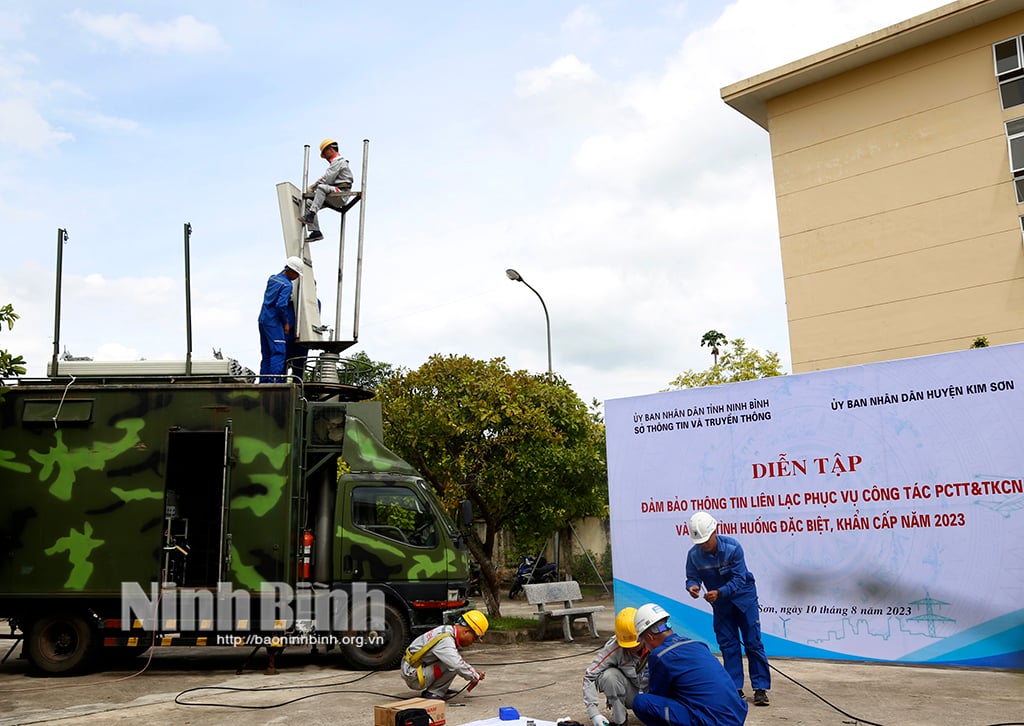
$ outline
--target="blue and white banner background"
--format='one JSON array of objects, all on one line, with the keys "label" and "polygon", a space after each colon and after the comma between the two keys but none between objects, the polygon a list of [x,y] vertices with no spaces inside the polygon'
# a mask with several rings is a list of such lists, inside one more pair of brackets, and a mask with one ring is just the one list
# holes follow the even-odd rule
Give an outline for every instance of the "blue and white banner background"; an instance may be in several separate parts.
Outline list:
[{"label": "blue and white banner background", "polygon": [[616,608],[658,601],[670,611],[674,629],[715,645],[709,604],[690,598],[684,587],[689,518],[696,510],[710,511],[720,523],[719,531],[739,539],[757,581],[763,633],[768,655],[1022,668],[1024,662],[1024,343],[803,374],[606,401],[609,485]]}]

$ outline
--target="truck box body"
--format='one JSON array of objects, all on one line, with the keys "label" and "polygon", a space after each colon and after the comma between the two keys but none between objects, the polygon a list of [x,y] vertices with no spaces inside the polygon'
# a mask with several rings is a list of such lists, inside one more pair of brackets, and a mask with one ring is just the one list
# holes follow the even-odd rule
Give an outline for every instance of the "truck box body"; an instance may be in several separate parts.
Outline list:
[{"label": "truck box body", "polygon": [[[459,532],[413,468],[380,443],[380,404],[313,395],[300,384],[254,384],[223,379],[152,381],[71,379],[20,385],[9,390],[0,408],[0,618],[8,618],[27,635],[32,659],[33,627],[44,613],[82,619],[109,643],[122,644],[112,626],[120,624],[125,583],[134,583],[141,592],[162,592],[161,598],[195,591],[259,593],[265,583],[346,593],[358,582],[385,595],[388,604],[387,627],[397,642],[384,653],[356,660],[364,665],[393,666],[411,635],[441,622],[444,613],[466,605],[467,556]],[[224,631],[223,625],[193,624],[191,634],[207,636]],[[184,633],[181,623],[160,621],[155,631]],[[35,664],[45,670],[60,672],[40,656]],[[246,627],[256,631],[257,610]],[[243,630],[233,621],[229,633]]]}]

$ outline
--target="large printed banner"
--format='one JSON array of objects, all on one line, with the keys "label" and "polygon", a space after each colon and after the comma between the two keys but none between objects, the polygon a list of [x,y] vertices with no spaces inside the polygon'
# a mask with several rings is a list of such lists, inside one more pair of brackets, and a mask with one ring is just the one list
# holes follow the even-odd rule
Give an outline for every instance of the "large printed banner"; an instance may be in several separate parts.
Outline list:
[{"label": "large printed banner", "polygon": [[768,655],[1024,668],[1024,343],[768,379],[607,401],[606,419],[616,607],[658,602],[670,610],[674,629],[715,645],[710,604],[690,597],[684,586],[689,517],[696,511],[707,510],[719,521],[719,532],[738,539],[757,582],[763,634]]}]

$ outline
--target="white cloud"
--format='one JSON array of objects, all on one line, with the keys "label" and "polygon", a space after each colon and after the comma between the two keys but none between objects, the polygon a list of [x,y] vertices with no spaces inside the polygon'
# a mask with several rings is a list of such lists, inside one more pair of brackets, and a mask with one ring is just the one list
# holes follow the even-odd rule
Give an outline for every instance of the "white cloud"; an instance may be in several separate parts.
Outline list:
[{"label": "white cloud", "polygon": [[131,119],[121,118],[90,111],[69,111],[66,115],[81,125],[104,131],[129,132],[137,131],[140,127],[139,123]]},{"label": "white cloud", "polygon": [[562,24],[562,30],[571,33],[594,33],[600,31],[601,27],[601,20],[593,11],[589,5],[581,5],[571,11]]},{"label": "white cloud", "polygon": [[73,135],[62,130],[53,128],[30,100],[24,98],[0,99],[0,145],[12,146],[21,149],[38,152],[72,139]]},{"label": "white cloud", "polygon": [[[213,347],[258,369],[257,314],[267,276],[281,267],[283,253],[273,183],[300,175],[300,144],[340,133],[351,151],[364,136],[372,139],[360,345],[372,358],[415,369],[435,352],[506,358],[513,369],[546,370],[545,322],[538,300],[526,287],[505,279],[504,268],[515,267],[542,294],[551,314],[553,365],[586,400],[656,392],[682,371],[710,364],[699,337],[711,327],[789,357],[768,135],[719,99],[720,87],[928,9],[928,0],[791,0],[739,0],[731,5],[593,3],[570,11],[548,7],[536,14],[462,14],[435,7],[429,34],[416,17],[353,5],[344,28],[345,50],[360,62],[338,65],[337,88],[305,104],[310,113],[292,113],[257,92],[228,52],[188,67],[166,88],[148,84],[115,56],[85,52],[80,37],[55,49],[36,37],[25,42],[41,59],[0,54],[0,97],[22,98],[21,117],[34,110],[37,144],[72,132],[81,139],[60,169],[78,191],[57,209],[45,195],[13,190],[44,188],[52,170],[0,157],[0,255],[11,261],[3,290],[24,319],[0,338],[0,346],[24,355],[38,376],[52,352],[53,227],[67,226],[75,239],[64,251],[65,280],[62,342],[75,354],[126,359],[184,357],[185,333],[179,254],[181,221],[193,223],[191,282],[194,347],[201,358]],[[247,62],[259,56],[262,87],[294,90],[297,49],[315,47],[321,37],[293,9],[264,3],[242,17],[209,2],[209,27],[231,27],[231,39]],[[165,52],[176,48],[172,23],[79,12],[73,21],[104,46]],[[338,216],[321,213],[326,241],[313,249],[325,321],[333,325]],[[153,125],[167,141],[130,154],[117,135]],[[48,78],[58,72],[101,100],[81,108],[65,102],[74,89]],[[438,112],[409,100],[411,84],[428,90]],[[218,143],[243,133],[259,147]],[[349,216],[348,249],[355,251],[355,216]],[[179,59],[146,58],[156,71]],[[342,328],[351,327],[351,301],[342,313]],[[219,34],[210,42],[181,48],[222,47]],[[355,268],[345,269],[349,295]],[[133,180],[113,189],[110,179]]]},{"label": "white cloud", "polygon": [[222,48],[224,44],[220,34],[216,27],[202,22],[190,15],[179,16],[171,21],[148,23],[135,13],[110,14],[102,15],[76,10],[66,16],[86,31],[104,40],[113,42],[126,50],[142,50],[157,53],[204,53]]},{"label": "white cloud", "polygon": [[557,90],[563,87],[586,83],[596,79],[596,75],[590,65],[582,62],[574,55],[570,54],[559,58],[545,68],[531,69],[518,73],[516,77],[516,93],[521,97],[526,97]]},{"label": "white cloud", "polygon": [[29,18],[27,14],[7,11],[0,11],[0,40],[19,39],[24,36],[24,28],[29,22]]}]

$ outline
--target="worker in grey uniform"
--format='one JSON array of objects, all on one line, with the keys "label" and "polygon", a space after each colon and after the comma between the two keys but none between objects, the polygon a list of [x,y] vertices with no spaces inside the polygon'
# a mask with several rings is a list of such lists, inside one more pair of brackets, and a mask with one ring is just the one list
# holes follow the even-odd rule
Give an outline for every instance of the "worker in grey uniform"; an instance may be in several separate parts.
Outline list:
[{"label": "worker in grey uniform", "polygon": [[463,659],[459,651],[482,638],[489,626],[486,616],[478,610],[470,610],[462,614],[454,625],[444,625],[433,628],[417,638],[409,645],[401,664],[401,674],[406,684],[413,689],[423,689],[420,697],[445,700],[458,692],[447,688],[458,674],[470,682],[469,691],[486,675],[476,670]]},{"label": "worker in grey uniform", "polygon": [[354,180],[347,160],[340,155],[338,141],[329,138],[323,140],[320,145],[321,156],[329,164],[326,172],[307,189],[307,194],[313,194],[312,199],[301,219],[310,232],[305,242],[312,242],[324,238],[319,226],[317,214],[328,199],[337,204],[343,204],[349,195]]},{"label": "worker in grey uniform", "polygon": [[[633,700],[637,694],[645,690],[647,681],[646,668],[647,651],[637,640],[634,621],[636,608],[626,607],[617,614],[615,622],[615,634],[599,651],[585,672],[583,679],[583,700],[593,726],[620,726],[627,722],[627,708],[632,708]],[[612,716],[611,721],[601,713],[599,702],[599,692],[604,694]]]}]

